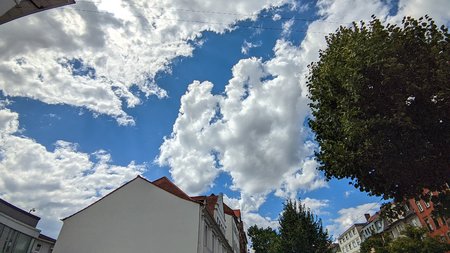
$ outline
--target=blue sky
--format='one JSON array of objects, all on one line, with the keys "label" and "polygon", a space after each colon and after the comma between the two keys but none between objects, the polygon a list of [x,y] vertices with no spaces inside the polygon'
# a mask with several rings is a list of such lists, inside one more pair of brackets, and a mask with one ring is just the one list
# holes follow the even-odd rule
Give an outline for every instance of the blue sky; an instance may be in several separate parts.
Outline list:
[{"label": "blue sky", "polygon": [[166,176],[190,194],[224,193],[229,206],[243,209],[246,225],[276,226],[284,198],[299,198],[320,216],[332,235],[336,236],[352,223],[363,220],[364,213],[376,211],[381,202],[379,197],[372,197],[353,188],[346,179],[325,181],[312,155],[318,147],[306,123],[310,116],[305,81],[308,63],[318,60],[318,50],[325,47],[324,36],[341,25],[347,25],[354,20],[367,20],[373,14],[390,23],[399,22],[404,15],[422,16],[427,13],[441,24],[448,24],[450,17],[449,1],[365,1],[347,0],[297,1],[293,0],[215,1],[190,1],[165,0],[148,7],[144,1],[80,1],[75,5],[32,15],[0,26],[0,51],[5,53],[0,56],[0,151],[0,197],[26,209],[36,208],[36,214],[43,218],[39,226],[46,234],[57,237],[61,224],[59,219],[73,213],[139,174],[151,180]]}]

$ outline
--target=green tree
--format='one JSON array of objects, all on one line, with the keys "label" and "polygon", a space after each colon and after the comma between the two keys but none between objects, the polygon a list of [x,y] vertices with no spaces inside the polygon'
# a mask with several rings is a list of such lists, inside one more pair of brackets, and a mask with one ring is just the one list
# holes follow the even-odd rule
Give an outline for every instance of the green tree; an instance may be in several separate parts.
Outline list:
[{"label": "green tree", "polygon": [[360,248],[360,252],[363,253],[372,253],[374,249],[376,253],[388,253],[390,252],[386,249],[389,241],[389,237],[384,236],[381,234],[376,234],[371,236],[363,242],[361,243]]},{"label": "green tree", "polygon": [[326,230],[324,231],[321,220],[316,217],[312,212],[299,202],[289,200],[284,205],[284,209],[279,220],[280,244],[280,250],[284,253],[325,253],[330,252],[330,245],[331,241]]},{"label": "green tree", "polygon": [[362,22],[349,27],[340,27],[334,34],[330,34],[326,39],[328,47],[320,53],[319,61],[310,65],[310,74],[308,80],[313,118],[308,122],[315,134],[321,150],[315,154],[320,164],[319,169],[323,171],[328,179],[335,178],[349,178],[359,190],[401,201],[403,198],[420,196],[424,188],[441,191],[450,178],[450,37],[447,28],[443,26],[439,28],[431,18],[426,16],[418,20],[408,17],[404,18],[401,26],[389,24],[383,25],[380,20],[373,17],[369,24]]},{"label": "green tree", "polygon": [[269,227],[265,228],[260,228],[255,225],[248,228],[248,236],[251,238],[253,250],[257,253],[280,253],[279,249],[278,251],[280,237],[276,232],[276,231]]},{"label": "green tree", "polygon": [[408,226],[404,232],[402,237],[397,238],[390,243],[387,248],[389,253],[444,253],[450,249],[449,244],[440,242],[436,239],[428,236],[427,237],[425,228],[421,228],[410,226]]},{"label": "green tree", "polygon": [[361,245],[360,253],[364,253],[373,253],[371,252],[380,253],[444,253],[450,249],[449,244],[440,242],[439,241],[426,235],[426,229],[412,226],[407,226],[405,230],[402,232],[402,236],[392,240],[387,236],[383,234],[377,234],[370,237],[364,241]]},{"label": "green tree", "polygon": [[289,200],[285,202],[283,211],[279,219],[279,234],[271,228],[260,228],[255,225],[248,229],[248,234],[252,242],[252,246],[256,253],[327,253],[331,252],[330,246],[331,242],[327,232],[323,228],[321,220],[316,216],[300,202]]}]

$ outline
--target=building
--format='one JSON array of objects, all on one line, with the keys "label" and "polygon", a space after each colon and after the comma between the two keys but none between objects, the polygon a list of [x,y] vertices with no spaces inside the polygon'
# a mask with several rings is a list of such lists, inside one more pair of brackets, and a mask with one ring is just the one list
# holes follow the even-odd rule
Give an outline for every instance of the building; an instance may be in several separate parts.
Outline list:
[{"label": "building", "polygon": [[40,217],[34,215],[13,205],[10,203],[0,199],[0,248],[2,253],[51,253],[55,244],[55,240],[47,236],[40,234],[40,230],[36,228],[39,221]]},{"label": "building", "polygon": [[362,241],[366,240],[366,239],[375,234],[378,234],[383,232],[385,228],[385,226],[386,220],[381,217],[379,212],[377,212],[372,216],[369,215],[371,214],[365,214],[366,219],[367,223],[366,224],[363,228],[361,232],[362,236]]},{"label": "building", "polygon": [[331,253],[341,253],[341,251],[338,243],[333,243],[331,244],[330,245],[330,249]]},{"label": "building", "polygon": [[[362,228],[360,234],[361,238],[361,242],[364,241],[373,235],[383,233],[383,236],[389,236],[393,239],[398,238],[408,225],[427,228],[431,237],[435,237],[439,239],[443,242],[450,242],[450,234],[448,224],[448,220],[445,218],[433,216],[433,203],[422,200],[423,199],[417,200],[413,198],[404,202],[403,207],[404,213],[395,218],[389,217],[383,217],[381,214],[382,210],[376,213],[372,216],[369,214],[365,214],[367,223],[361,224]],[[359,246],[356,233],[357,229],[355,224],[339,237],[339,242],[342,252],[359,252]],[[437,194],[426,191],[425,191],[425,194]],[[396,205],[396,202],[391,205]]]},{"label": "building", "polygon": [[418,217],[414,211],[414,210],[409,207],[408,203],[405,203],[403,207],[405,212],[403,215],[399,215],[398,218],[385,218],[386,224],[386,225],[383,232],[384,232],[388,235],[393,239],[395,239],[401,236],[401,233],[405,230],[408,225],[417,227],[421,227],[421,224]]},{"label": "building", "polygon": [[365,227],[366,223],[358,223],[353,225],[338,237],[338,241],[339,245],[340,248],[343,253],[355,253],[360,251],[360,244],[361,244],[363,240],[362,233],[362,229]]},{"label": "building", "polygon": [[241,218],[235,214],[239,212],[230,208],[224,203],[222,195],[215,195],[190,197],[165,177],[151,182],[142,177],[138,176],[89,206],[64,219],[64,223],[54,250],[55,253],[85,253],[162,252],[205,253],[238,253],[247,251],[246,244],[240,244],[240,238],[246,234],[241,226]]},{"label": "building", "polygon": [[[409,206],[408,208],[411,208],[417,216],[420,223],[423,227],[427,228],[431,237],[435,237],[441,240],[441,241],[450,243],[450,233],[449,229],[448,222],[446,218],[440,217],[433,215],[433,210],[434,210],[432,202],[425,201],[421,199],[417,200],[413,198],[408,200]],[[429,194],[434,195],[438,193],[432,193],[426,189],[424,194]]]},{"label": "building", "polygon": [[0,3],[0,25],[21,17],[35,13],[70,4],[74,4],[76,2],[73,0],[2,0]]}]

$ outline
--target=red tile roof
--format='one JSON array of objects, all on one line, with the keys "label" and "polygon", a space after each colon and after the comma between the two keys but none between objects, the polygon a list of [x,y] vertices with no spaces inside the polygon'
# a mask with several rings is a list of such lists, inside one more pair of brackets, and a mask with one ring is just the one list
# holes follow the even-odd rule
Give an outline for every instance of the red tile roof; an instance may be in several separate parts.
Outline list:
[{"label": "red tile roof", "polygon": [[235,216],[235,213],[234,212],[228,205],[224,204],[224,212],[229,215],[234,216]]},{"label": "red tile roof", "polygon": [[241,217],[241,211],[238,209],[234,210],[233,211],[236,217],[242,218]]},{"label": "red tile roof", "polygon": [[368,219],[367,223],[369,223],[373,221],[377,218],[378,218],[379,214],[377,211],[375,214]]},{"label": "red tile roof", "polygon": [[196,202],[195,200],[190,197],[184,192],[174,184],[166,177],[162,177],[162,178],[156,180],[150,183],[174,195],[186,200]]}]

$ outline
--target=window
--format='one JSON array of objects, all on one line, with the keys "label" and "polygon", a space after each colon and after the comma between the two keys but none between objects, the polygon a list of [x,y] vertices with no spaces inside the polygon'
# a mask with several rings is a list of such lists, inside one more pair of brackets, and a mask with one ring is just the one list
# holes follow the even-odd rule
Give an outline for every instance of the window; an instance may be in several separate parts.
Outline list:
[{"label": "window", "polygon": [[429,220],[430,219],[425,219],[426,224],[429,231],[433,231],[434,230]]},{"label": "window", "polygon": [[215,243],[216,237],[214,233],[213,232],[212,239],[212,247],[211,248],[214,253],[215,246]]},{"label": "window", "polygon": [[204,242],[204,246],[207,246],[207,242],[208,236],[207,237],[208,233],[208,227],[206,224],[204,227],[204,236],[203,240]]},{"label": "window", "polygon": [[435,225],[436,229],[439,229],[440,227],[440,225],[437,218],[433,216],[432,219]]},{"label": "window", "polygon": [[404,208],[405,212],[406,212],[410,211],[408,203],[405,203]]},{"label": "window", "polygon": [[13,251],[15,253],[27,253],[27,251],[31,242],[31,237],[21,233],[18,233],[18,235],[15,241],[15,243]]},{"label": "window", "polygon": [[383,228],[382,227],[382,225],[381,221],[377,221],[376,223],[376,227],[379,229]]},{"label": "window", "polygon": [[39,252],[41,248],[41,244],[37,244],[34,250],[34,252],[38,253]]},{"label": "window", "polygon": [[424,200],[425,206],[428,208],[432,207],[431,206],[429,201]]},{"label": "window", "polygon": [[423,212],[424,210],[420,202],[421,201],[416,201],[416,204],[420,212]]}]

